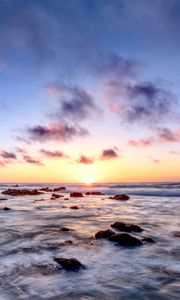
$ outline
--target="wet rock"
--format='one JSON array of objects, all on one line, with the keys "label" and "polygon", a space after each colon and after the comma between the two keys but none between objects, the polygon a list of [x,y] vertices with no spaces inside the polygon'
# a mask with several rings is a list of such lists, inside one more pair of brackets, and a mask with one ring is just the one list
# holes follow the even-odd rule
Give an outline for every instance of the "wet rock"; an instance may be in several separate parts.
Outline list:
[{"label": "wet rock", "polygon": [[180,231],[174,231],[173,234],[174,237],[176,237],[180,238]]},{"label": "wet rock", "polygon": [[131,224],[123,222],[116,222],[112,224],[111,223],[111,227],[117,229],[121,231],[128,232],[133,232],[131,231],[137,232],[141,232],[144,230],[141,227],[135,224]]},{"label": "wet rock", "polygon": [[108,240],[115,242],[120,245],[123,246],[138,246],[142,245],[142,241],[139,239],[127,233],[124,233],[120,234],[114,234],[110,236]]},{"label": "wet rock", "polygon": [[72,192],[71,194],[70,192],[70,197],[83,197],[83,194],[79,192]]},{"label": "wet rock", "polygon": [[78,271],[82,268],[84,268],[84,266],[80,263],[82,262],[80,262],[74,258],[66,259],[68,258],[58,257],[54,257],[54,261],[55,261],[60,265],[61,265],[62,268],[68,271]]},{"label": "wet rock", "polygon": [[53,189],[53,192],[56,192],[66,190],[66,187],[62,186],[63,187],[58,187]]},{"label": "wet rock", "polygon": [[38,189],[32,190],[21,189],[16,190],[18,189],[9,189],[1,192],[3,193],[2,194],[6,195],[15,196],[28,196],[28,195],[33,196],[40,195],[44,193],[37,190]]},{"label": "wet rock", "polygon": [[151,237],[145,236],[147,237],[143,237],[142,240],[143,241],[151,243],[156,243],[156,241]]},{"label": "wet rock", "polygon": [[101,192],[96,191],[92,191],[90,192],[86,192],[86,195],[105,195]]},{"label": "wet rock", "polygon": [[53,190],[48,187],[43,188],[39,189],[41,191],[48,192],[52,192]]},{"label": "wet rock", "polygon": [[98,239],[104,238],[105,239],[109,239],[113,234],[114,236],[115,232],[109,229],[105,230],[99,231],[95,234],[95,238]]},{"label": "wet rock", "polygon": [[117,200],[126,201],[130,199],[130,197],[128,195],[124,194],[117,194],[119,195],[114,195],[116,196],[112,197],[112,199]]},{"label": "wet rock", "polygon": [[76,210],[80,209],[79,208],[78,206],[72,206],[69,208]]},{"label": "wet rock", "polygon": [[11,209],[7,207],[4,207],[3,210],[6,211],[10,211]]},{"label": "wet rock", "polygon": [[69,200],[69,198],[64,198],[64,200]]},{"label": "wet rock", "polygon": [[70,229],[66,227],[62,227],[61,230],[62,231],[66,232],[70,231]]},{"label": "wet rock", "polygon": [[0,198],[0,202],[1,201],[9,200],[7,198]]},{"label": "wet rock", "polygon": [[63,197],[63,195],[61,195],[53,193],[51,198],[57,199]]},{"label": "wet rock", "polygon": [[19,188],[19,186],[20,185],[16,184],[11,187],[13,188]]}]

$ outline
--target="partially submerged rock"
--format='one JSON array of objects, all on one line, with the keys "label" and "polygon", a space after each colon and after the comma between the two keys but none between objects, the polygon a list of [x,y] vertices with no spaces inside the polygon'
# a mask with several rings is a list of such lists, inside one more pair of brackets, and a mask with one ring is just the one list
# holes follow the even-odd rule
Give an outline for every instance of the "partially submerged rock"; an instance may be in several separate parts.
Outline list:
[{"label": "partially submerged rock", "polygon": [[131,198],[127,195],[125,194],[118,194],[112,197],[111,198],[111,199],[125,201],[129,200]]},{"label": "partially submerged rock", "polygon": [[53,189],[53,192],[56,192],[66,190],[66,187],[62,186],[63,187],[58,187]]},{"label": "partially submerged rock", "polygon": [[80,209],[79,208],[78,206],[72,206],[69,208],[76,210]]},{"label": "partially submerged rock", "polygon": [[44,193],[37,190],[38,189],[33,190],[19,189],[8,189],[4,191],[2,191],[2,194],[6,195],[15,196],[29,196],[27,195],[33,196],[40,195]]},{"label": "partially submerged rock", "polygon": [[99,231],[95,234],[95,238],[97,239],[101,239],[102,238],[107,239],[113,235],[114,233],[115,235],[115,232],[109,229],[105,230]]},{"label": "partially submerged rock", "polygon": [[115,232],[109,229],[101,231],[100,231],[95,234],[95,238],[98,239],[103,238],[116,243],[122,246],[138,246],[142,245],[142,241],[139,239],[127,233],[116,234]]},{"label": "partially submerged rock", "polygon": [[53,190],[48,187],[45,187],[38,190],[46,192],[52,192]]},{"label": "partially submerged rock", "polygon": [[139,239],[127,233],[116,234],[116,233],[111,236],[110,236],[109,240],[115,242],[120,245],[123,246],[138,246],[142,245],[142,241]]},{"label": "partially submerged rock", "polygon": [[86,191],[86,195],[104,195],[102,192],[94,191],[89,192],[91,191],[87,192]]},{"label": "partially submerged rock", "polygon": [[3,210],[6,211],[10,211],[11,209],[7,207],[4,207]]},{"label": "partially submerged rock", "polygon": [[70,231],[70,229],[66,227],[62,227],[61,230],[62,231],[66,232]]},{"label": "partially submerged rock", "polygon": [[69,200],[69,198],[64,198],[64,200]]},{"label": "partially submerged rock", "polygon": [[111,223],[111,227],[112,227],[121,231],[128,232],[133,232],[131,231],[138,232],[142,232],[143,230],[139,225],[133,224],[122,222],[116,222],[112,224]]},{"label": "partially submerged rock", "polygon": [[146,236],[142,238],[142,242],[143,241],[151,243],[156,243],[155,239],[154,239],[151,237]]},{"label": "partially submerged rock", "polygon": [[80,192],[72,192],[71,194],[70,192],[70,197],[83,197],[83,194]]},{"label": "partially submerged rock", "polygon": [[55,261],[60,265],[61,265],[62,268],[68,271],[78,271],[82,268],[84,268],[84,266],[80,263],[82,262],[80,262],[74,258],[66,259],[68,258],[58,257],[54,257],[54,261]]},{"label": "partially submerged rock", "polygon": [[57,199],[63,197],[63,195],[53,193],[51,198]]}]

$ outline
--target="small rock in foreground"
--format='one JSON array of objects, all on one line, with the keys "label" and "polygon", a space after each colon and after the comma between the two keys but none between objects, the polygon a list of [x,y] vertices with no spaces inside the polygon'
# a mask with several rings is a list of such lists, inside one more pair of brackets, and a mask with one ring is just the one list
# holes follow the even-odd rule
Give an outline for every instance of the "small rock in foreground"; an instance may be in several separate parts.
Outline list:
[{"label": "small rock in foreground", "polygon": [[55,261],[60,265],[61,265],[62,268],[68,271],[80,271],[78,270],[85,267],[80,263],[82,262],[80,262],[74,258],[66,259],[68,258],[58,257],[54,257],[54,261]]},{"label": "small rock in foreground", "polygon": [[124,194],[120,194],[116,195],[110,199],[125,201],[129,200],[130,198],[128,195]]},{"label": "small rock in foreground", "polygon": [[4,207],[3,210],[6,211],[10,211],[11,209],[7,207]]}]

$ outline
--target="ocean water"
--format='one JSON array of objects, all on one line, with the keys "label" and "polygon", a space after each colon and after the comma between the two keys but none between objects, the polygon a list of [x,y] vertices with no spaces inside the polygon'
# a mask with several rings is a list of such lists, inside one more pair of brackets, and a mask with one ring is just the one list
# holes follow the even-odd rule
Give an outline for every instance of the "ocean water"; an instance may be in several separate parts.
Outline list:
[{"label": "ocean water", "polygon": [[[0,194],[0,300],[10,300],[19,299],[23,300],[54,299],[74,299],[89,300],[93,299],[114,300],[142,300],[146,299],[161,300],[180,300],[180,183],[147,183],[145,184],[117,184],[95,185],[88,187],[81,185],[66,185],[67,190],[61,194],[68,198],[70,191],[101,191],[106,195],[100,196],[88,196],[81,198],[75,198],[50,200],[52,192],[37,196],[13,197]],[[151,236],[157,241],[153,244],[147,243],[140,247],[122,247],[105,240],[95,240],[94,236],[97,231],[110,228],[111,224],[116,221],[123,221],[138,224],[145,230],[141,233],[133,234],[139,236]],[[69,258],[74,257],[87,267],[77,272],[69,272],[59,269],[53,259],[54,255]],[[109,199],[108,196],[123,193],[130,195],[130,199],[125,202]],[[28,189],[51,185],[30,185],[20,185]],[[12,186],[10,184],[0,185],[0,191]],[[67,232],[61,231],[61,227],[67,227],[71,230]],[[79,210],[69,209],[73,205],[77,205]],[[9,207],[12,211],[3,211],[3,207]]]}]

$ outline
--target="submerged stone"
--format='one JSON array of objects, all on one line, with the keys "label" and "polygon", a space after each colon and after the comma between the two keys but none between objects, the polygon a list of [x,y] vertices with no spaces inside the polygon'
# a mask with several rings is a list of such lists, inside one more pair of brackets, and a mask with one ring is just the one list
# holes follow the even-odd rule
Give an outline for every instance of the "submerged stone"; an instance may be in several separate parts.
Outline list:
[{"label": "submerged stone", "polygon": [[147,237],[143,237],[142,240],[143,241],[151,243],[156,243],[156,241],[151,237],[145,236]]},{"label": "submerged stone", "polygon": [[60,265],[61,265],[62,268],[68,271],[80,271],[78,270],[85,267],[80,263],[82,262],[80,262],[74,258],[66,259],[68,258],[58,257],[54,257],[54,261],[55,261]]},{"label": "submerged stone", "polygon": [[11,209],[7,207],[4,207],[3,210],[6,211],[10,211]]}]

